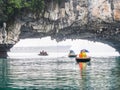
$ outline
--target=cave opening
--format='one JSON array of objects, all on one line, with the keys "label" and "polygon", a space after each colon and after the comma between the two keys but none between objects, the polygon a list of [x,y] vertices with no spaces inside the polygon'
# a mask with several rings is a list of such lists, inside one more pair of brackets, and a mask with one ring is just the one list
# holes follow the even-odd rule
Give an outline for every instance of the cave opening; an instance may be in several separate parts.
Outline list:
[{"label": "cave opening", "polygon": [[109,45],[101,42],[96,41],[92,41],[85,39],[68,39],[62,40],[58,42],[58,41],[55,40],[57,39],[53,39],[49,36],[41,38],[32,38],[20,39],[20,41],[19,42],[15,44],[13,48],[11,48],[11,52],[8,53],[9,57],[13,56],[17,54],[25,55],[25,53],[27,58],[27,54],[29,58],[30,55],[29,54],[33,55],[31,56],[37,56],[40,51],[43,50],[47,51],[51,56],[53,55],[58,56],[59,53],[59,56],[67,56],[70,50],[76,51],[75,52],[76,54],[80,54],[79,53],[81,49],[85,49],[89,50],[89,51],[88,55],[92,57],[108,57],[119,56],[119,52],[117,51],[116,50],[116,49]]}]

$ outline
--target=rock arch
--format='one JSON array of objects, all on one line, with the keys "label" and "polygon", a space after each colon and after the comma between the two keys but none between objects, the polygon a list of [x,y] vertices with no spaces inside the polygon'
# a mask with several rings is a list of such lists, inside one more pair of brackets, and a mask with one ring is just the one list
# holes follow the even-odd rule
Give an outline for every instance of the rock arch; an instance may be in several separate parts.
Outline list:
[{"label": "rock arch", "polygon": [[[47,6],[43,14],[41,16],[41,14],[36,16],[35,14],[29,11],[24,10],[24,12],[20,15],[16,16],[14,21],[11,22],[13,23],[7,23],[7,28],[6,26],[7,32],[7,39],[5,44],[3,44],[0,40],[1,45],[0,47],[8,45],[7,48],[10,44],[10,47],[9,48],[19,41],[20,38],[30,38],[34,37],[39,38],[46,36],[50,36],[58,41],[61,40],[68,39],[66,38],[75,39],[86,39],[94,41],[98,41],[109,44],[110,45],[115,48],[119,53],[120,51],[120,11],[119,6],[120,1],[118,0],[92,0],[62,0],[62,2],[58,4],[56,1],[52,0],[48,3],[47,2]],[[0,34],[0,38],[2,35],[3,34]],[[1,48],[0,50],[1,50],[5,51]],[[8,50],[9,49],[5,50],[8,51]],[[54,9],[53,7],[54,4]]]}]

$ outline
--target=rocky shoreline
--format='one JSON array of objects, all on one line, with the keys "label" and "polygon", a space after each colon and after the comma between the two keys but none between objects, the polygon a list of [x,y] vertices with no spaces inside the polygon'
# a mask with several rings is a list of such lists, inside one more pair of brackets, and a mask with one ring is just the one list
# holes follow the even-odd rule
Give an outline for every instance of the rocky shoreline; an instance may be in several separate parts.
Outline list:
[{"label": "rocky shoreline", "polygon": [[11,50],[9,49],[13,47],[13,44],[0,44],[0,58],[7,58],[8,55],[7,54],[8,50],[9,51]]}]

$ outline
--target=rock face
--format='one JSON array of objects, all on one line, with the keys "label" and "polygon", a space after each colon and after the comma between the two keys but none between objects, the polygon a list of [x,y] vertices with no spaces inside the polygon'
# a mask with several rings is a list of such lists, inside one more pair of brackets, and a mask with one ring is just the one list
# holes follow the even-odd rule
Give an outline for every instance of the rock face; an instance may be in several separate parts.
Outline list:
[{"label": "rock face", "polygon": [[0,44],[0,58],[7,58],[8,54],[7,56],[7,52],[11,49],[9,48],[12,48],[13,44]]},{"label": "rock face", "polygon": [[[2,44],[4,40],[6,42],[4,43],[13,44],[14,44],[19,41],[19,38],[38,37],[38,38],[46,36],[48,36],[48,35],[57,40],[62,40],[67,38],[76,39],[78,38],[87,39],[94,41],[99,41],[107,43],[111,45],[117,49],[120,53],[120,0],[59,0],[62,1],[58,3],[57,0],[49,0],[48,4],[47,2],[46,4],[46,8],[44,12],[44,13],[36,15],[36,14],[26,11],[24,11],[22,15],[18,17],[19,16],[16,16],[16,20],[11,24],[7,23],[8,25],[6,29],[7,35],[6,33],[6,38],[3,38],[3,33],[0,33],[0,43]],[[2,31],[2,27],[1,29],[0,31]]]}]

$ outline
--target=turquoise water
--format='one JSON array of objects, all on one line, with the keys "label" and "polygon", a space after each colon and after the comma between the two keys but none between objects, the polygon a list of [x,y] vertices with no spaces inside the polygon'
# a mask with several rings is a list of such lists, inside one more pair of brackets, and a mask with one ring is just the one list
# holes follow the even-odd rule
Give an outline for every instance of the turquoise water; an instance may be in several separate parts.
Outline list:
[{"label": "turquoise water", "polygon": [[59,57],[61,56],[59,55],[55,57],[46,57],[42,56],[32,57],[24,57],[24,54],[21,58],[15,57],[17,58],[10,57],[7,59],[0,59],[0,90],[120,90],[120,57],[100,57],[98,58],[92,57],[91,62],[84,64],[87,66],[83,68],[85,69],[80,69],[79,65],[76,63],[75,58],[69,58],[66,56]]}]

